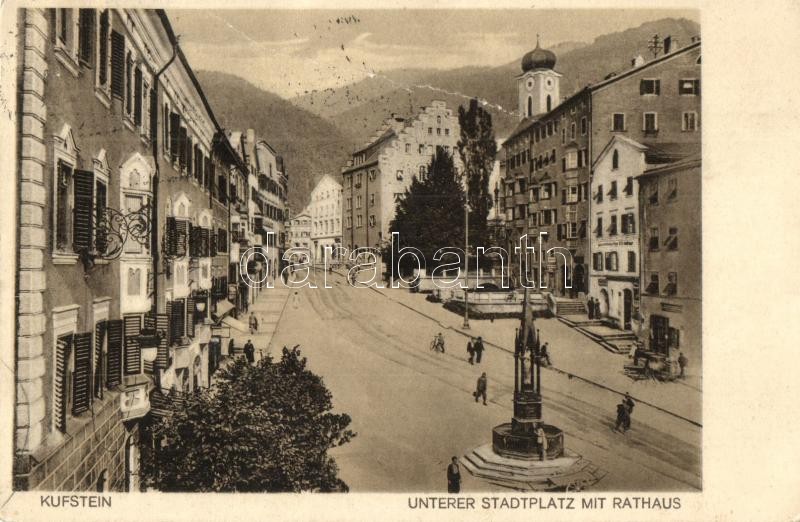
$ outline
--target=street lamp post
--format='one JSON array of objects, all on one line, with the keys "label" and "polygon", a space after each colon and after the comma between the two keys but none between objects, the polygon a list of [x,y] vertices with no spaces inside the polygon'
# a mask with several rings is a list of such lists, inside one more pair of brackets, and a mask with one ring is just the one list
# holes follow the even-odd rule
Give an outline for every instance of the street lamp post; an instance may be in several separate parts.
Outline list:
[{"label": "street lamp post", "polygon": [[462,327],[465,329],[470,329],[469,320],[469,313],[468,308],[469,304],[468,299],[468,290],[469,276],[468,272],[469,264],[469,235],[468,231],[469,227],[469,181],[466,167],[465,169],[465,233],[465,276],[464,299],[465,303],[464,310],[464,319]]}]

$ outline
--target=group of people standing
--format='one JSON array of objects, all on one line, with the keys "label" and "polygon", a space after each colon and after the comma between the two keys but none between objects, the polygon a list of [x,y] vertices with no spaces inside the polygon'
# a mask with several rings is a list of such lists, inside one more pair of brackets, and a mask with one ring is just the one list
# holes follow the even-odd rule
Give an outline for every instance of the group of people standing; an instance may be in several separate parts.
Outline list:
[{"label": "group of people standing", "polygon": [[479,363],[481,362],[482,354],[485,348],[483,344],[482,337],[476,337],[478,338],[472,337],[468,342],[467,347],[467,351],[469,355],[468,363],[472,364]]}]

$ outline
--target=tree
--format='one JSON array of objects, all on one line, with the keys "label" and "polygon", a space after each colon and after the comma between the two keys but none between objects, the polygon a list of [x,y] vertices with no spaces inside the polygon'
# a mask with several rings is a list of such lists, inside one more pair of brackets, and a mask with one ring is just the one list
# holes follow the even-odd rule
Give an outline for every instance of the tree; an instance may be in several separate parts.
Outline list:
[{"label": "tree", "polygon": [[257,492],[348,491],[347,485],[337,477],[338,469],[334,459],[326,454],[328,449],[347,443],[356,434],[346,428],[350,422],[349,415],[332,413],[331,394],[320,377],[306,369],[306,358],[301,358],[299,349],[284,349],[279,363],[268,356],[252,366],[240,357],[216,374],[214,386],[186,396],[185,401],[173,401],[170,413],[155,422],[152,428],[153,450],[143,454],[142,463],[143,484],[161,491],[176,492]]},{"label": "tree", "polygon": [[[442,247],[459,248],[464,242],[464,211],[465,197],[461,182],[450,154],[438,147],[428,167],[426,175],[422,181],[415,176],[403,196],[397,204],[395,217],[390,224],[390,233],[399,232],[399,244],[396,248],[408,246],[418,248],[424,256],[423,262],[432,267],[434,253]],[[408,273],[408,268],[416,266],[411,256],[405,256],[401,261],[401,273]],[[390,263],[389,247],[383,251],[383,259]],[[388,270],[396,270],[390,266]]]},{"label": "tree", "polygon": [[492,246],[486,245],[487,237],[487,220],[489,211],[492,207],[492,195],[489,185],[489,180],[494,164],[497,148],[493,130],[491,114],[480,106],[477,99],[470,99],[469,109],[459,106],[458,115],[460,130],[460,138],[457,147],[462,160],[467,178],[470,211],[469,220],[469,229],[470,243],[477,246]]}]

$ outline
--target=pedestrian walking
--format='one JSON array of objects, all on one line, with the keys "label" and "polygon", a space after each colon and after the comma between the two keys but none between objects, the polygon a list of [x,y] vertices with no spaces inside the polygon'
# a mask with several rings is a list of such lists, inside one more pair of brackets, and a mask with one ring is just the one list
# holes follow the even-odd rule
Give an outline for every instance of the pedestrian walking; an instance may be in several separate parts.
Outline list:
[{"label": "pedestrian walking", "polygon": [[634,408],[635,403],[627,391],[623,399],[623,403],[627,411],[627,417],[625,421],[625,430],[630,429],[631,425],[631,420],[632,412]]},{"label": "pedestrian walking", "polygon": [[537,442],[539,446],[540,458],[541,461],[545,461],[547,458],[547,454],[548,444],[546,435],[541,423],[536,430]]},{"label": "pedestrian walking", "polygon": [[249,316],[249,328],[251,335],[255,333],[257,330],[258,326],[258,322],[254,312],[251,312]]},{"label": "pedestrian walking", "polygon": [[460,493],[460,484],[461,480],[460,473],[460,469],[458,463],[457,457],[453,456],[450,463],[447,468],[448,493]]},{"label": "pedestrian walking", "polygon": [[638,362],[640,358],[644,358],[645,356],[643,348],[641,346],[637,344],[633,354],[633,362],[634,366],[638,366]]},{"label": "pedestrian walking", "polygon": [[540,349],[540,359],[544,364],[544,365],[548,367],[552,365],[548,350],[548,343],[545,343]]},{"label": "pedestrian walking", "polygon": [[485,371],[477,381],[477,385],[475,393],[474,391],[475,402],[479,402],[478,401],[481,396],[483,399],[483,404],[487,405],[486,401],[487,399],[487,377]]},{"label": "pedestrian walking", "polygon": [[590,320],[594,318],[594,300],[591,296],[588,301],[587,308],[588,306],[588,317]]},{"label": "pedestrian walking", "polygon": [[685,375],[685,369],[688,365],[688,359],[682,352],[679,353],[678,361],[680,372],[679,377],[684,379]]},{"label": "pedestrian walking", "polygon": [[630,424],[630,416],[627,409],[626,405],[621,401],[617,406],[617,416],[614,431],[619,431],[622,426],[623,433],[627,430]]},{"label": "pedestrian walking", "polygon": [[234,354],[234,340],[232,336],[229,341],[228,348],[228,355],[232,357]]},{"label": "pedestrian walking", "polygon": [[475,354],[475,362],[480,364],[482,356],[484,349],[483,341],[481,336],[479,336],[476,341],[474,346]]},{"label": "pedestrian walking", "polygon": [[469,355],[468,363],[469,362],[472,366],[474,363],[475,350],[474,347],[474,338],[470,338],[468,341],[467,347],[467,351]]},{"label": "pedestrian walking", "polygon": [[249,338],[244,347],[244,352],[248,363],[253,364],[255,361],[254,353],[255,351],[254,345]]}]

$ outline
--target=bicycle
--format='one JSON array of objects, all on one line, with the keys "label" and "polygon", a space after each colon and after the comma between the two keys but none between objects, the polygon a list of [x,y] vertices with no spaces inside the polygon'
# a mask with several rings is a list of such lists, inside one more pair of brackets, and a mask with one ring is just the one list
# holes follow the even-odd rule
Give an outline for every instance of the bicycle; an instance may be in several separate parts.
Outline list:
[{"label": "bicycle", "polygon": [[445,352],[444,341],[439,339],[438,337],[434,337],[430,344],[430,350],[433,351],[440,351],[443,353]]}]

